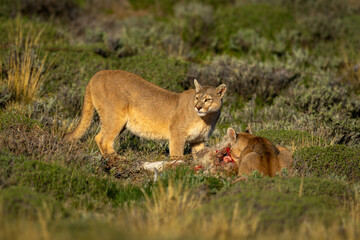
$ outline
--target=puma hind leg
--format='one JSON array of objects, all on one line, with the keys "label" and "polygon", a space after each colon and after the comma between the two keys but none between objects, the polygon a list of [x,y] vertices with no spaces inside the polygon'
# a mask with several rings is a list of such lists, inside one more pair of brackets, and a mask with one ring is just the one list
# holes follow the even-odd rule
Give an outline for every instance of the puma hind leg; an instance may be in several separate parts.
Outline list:
[{"label": "puma hind leg", "polygon": [[253,171],[257,170],[265,175],[268,175],[267,172],[262,169],[261,162],[261,157],[258,153],[254,152],[251,152],[244,156],[244,157],[241,162],[240,161],[238,175],[241,176],[250,175]]},{"label": "puma hind leg", "polygon": [[[120,115],[113,112],[107,112],[105,113],[101,111],[98,111],[100,118],[101,124],[101,128],[100,132],[96,135],[95,140],[99,148],[102,155],[105,156],[113,154],[115,154],[114,146],[114,142],[116,138],[121,132],[125,130],[125,126],[127,121],[124,117],[120,117]],[[116,117],[113,116],[118,116]]]}]

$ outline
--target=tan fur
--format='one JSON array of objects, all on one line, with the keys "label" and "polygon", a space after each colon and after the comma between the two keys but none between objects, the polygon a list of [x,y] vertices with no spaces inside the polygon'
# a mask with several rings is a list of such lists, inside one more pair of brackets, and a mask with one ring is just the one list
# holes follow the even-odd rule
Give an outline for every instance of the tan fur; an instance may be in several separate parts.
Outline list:
[{"label": "tan fur", "polygon": [[65,140],[75,140],[80,138],[90,126],[95,108],[99,115],[101,123],[101,130],[95,138],[98,146],[101,152],[104,156],[115,153],[113,146],[115,138],[123,131],[127,129],[136,135],[149,139],[165,140],[169,140],[170,156],[183,156],[184,146],[186,142],[190,143],[193,149],[198,150],[204,148],[204,143],[211,134],[220,115],[220,111],[222,104],[222,99],[227,87],[223,84],[216,88],[212,87],[203,87],[195,80],[194,82],[196,89],[192,89],[179,93],[170,92],[155,85],[130,72],[118,70],[107,70],[96,73],[92,78],[86,88],[81,119],[78,125],[73,132],[66,135]]},{"label": "tan fur", "polygon": [[291,170],[293,160],[290,151],[283,147],[279,146],[277,147],[271,143],[268,139],[262,137],[256,136],[252,134],[247,132],[241,133],[237,133],[230,127],[227,134],[231,145],[230,150],[231,148],[230,154],[233,159],[238,162],[239,169],[238,171],[238,175],[248,175],[253,171],[257,170],[265,176],[275,177],[276,173],[280,173],[283,168],[288,168],[286,169]]}]

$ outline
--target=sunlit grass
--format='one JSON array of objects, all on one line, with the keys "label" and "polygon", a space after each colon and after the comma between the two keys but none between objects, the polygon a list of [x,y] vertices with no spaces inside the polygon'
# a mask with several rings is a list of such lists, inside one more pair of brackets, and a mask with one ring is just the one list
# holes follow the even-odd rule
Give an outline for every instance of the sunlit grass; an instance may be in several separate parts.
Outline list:
[{"label": "sunlit grass", "polygon": [[7,63],[7,87],[16,101],[28,103],[36,98],[40,87],[46,76],[46,68],[45,66],[47,58],[47,54],[41,55],[40,41],[43,30],[39,31],[32,27],[31,27],[26,34],[19,20],[17,21],[14,35],[8,36],[11,38],[14,45],[10,53],[9,59]]},{"label": "sunlit grass", "polygon": [[327,219],[317,218],[305,219],[296,226],[279,231],[259,227],[260,218],[255,209],[248,209],[244,215],[240,213],[241,205],[235,203],[231,215],[221,207],[211,214],[206,211],[206,202],[201,194],[194,194],[194,189],[185,186],[183,181],[170,181],[168,185],[162,184],[153,188],[152,194],[145,193],[145,201],[131,204],[121,211],[109,211],[105,209],[103,214],[92,214],[91,212],[73,213],[71,217],[64,221],[52,216],[45,205],[39,209],[36,217],[31,219],[25,216],[10,220],[3,214],[3,204],[0,200],[0,239],[67,239],[71,236],[77,236],[77,239],[98,239],[101,235],[103,239],[123,238],[130,239],[354,239],[358,239],[360,235],[359,223],[360,217],[360,201],[358,195],[346,205],[350,211],[350,215],[339,219]]}]

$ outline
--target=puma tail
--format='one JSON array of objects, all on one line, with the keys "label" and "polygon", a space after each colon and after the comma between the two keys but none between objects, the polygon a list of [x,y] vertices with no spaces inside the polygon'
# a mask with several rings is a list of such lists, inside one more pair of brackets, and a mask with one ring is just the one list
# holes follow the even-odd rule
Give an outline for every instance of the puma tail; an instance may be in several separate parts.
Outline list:
[{"label": "puma tail", "polygon": [[84,98],[83,106],[80,121],[76,127],[72,132],[65,135],[64,140],[69,141],[77,140],[81,138],[85,133],[90,126],[91,124],[95,109],[93,104],[92,102],[90,86],[89,84],[86,88]]}]

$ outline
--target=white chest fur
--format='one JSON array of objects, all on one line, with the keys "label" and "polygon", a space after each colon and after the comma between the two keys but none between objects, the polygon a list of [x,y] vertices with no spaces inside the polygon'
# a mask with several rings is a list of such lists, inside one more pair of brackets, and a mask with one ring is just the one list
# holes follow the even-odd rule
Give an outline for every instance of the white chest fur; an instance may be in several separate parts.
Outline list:
[{"label": "white chest fur", "polygon": [[204,121],[197,121],[193,124],[191,125],[187,133],[187,136],[186,141],[190,143],[202,142],[207,140],[211,133],[212,129],[211,125],[206,124]]}]

